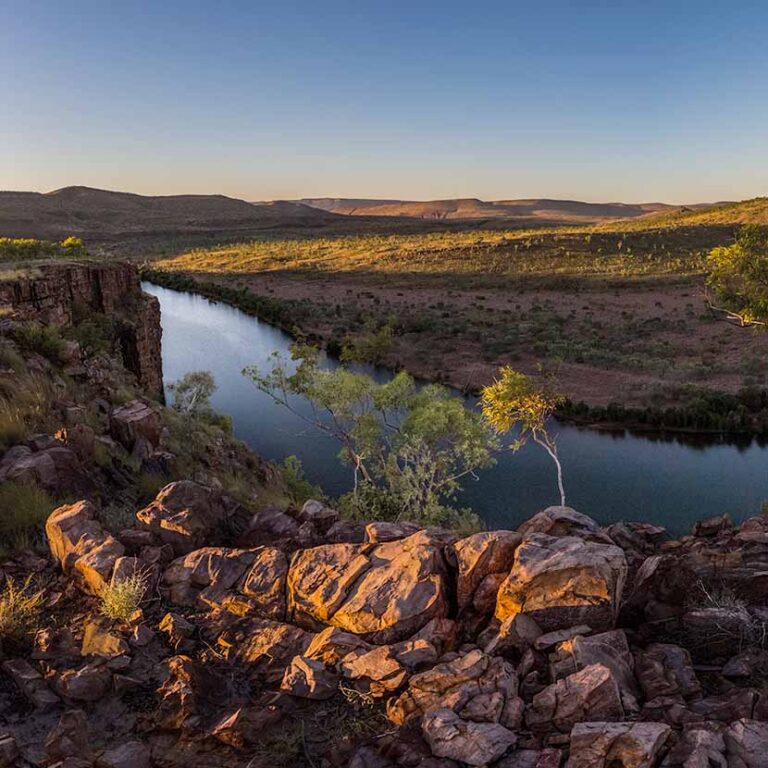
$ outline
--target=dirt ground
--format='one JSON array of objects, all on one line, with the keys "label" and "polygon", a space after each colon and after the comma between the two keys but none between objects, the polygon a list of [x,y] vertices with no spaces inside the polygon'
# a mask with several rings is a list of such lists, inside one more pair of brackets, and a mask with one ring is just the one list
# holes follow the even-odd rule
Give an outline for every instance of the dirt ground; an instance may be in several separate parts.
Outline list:
[{"label": "dirt ground", "polygon": [[732,393],[747,385],[764,385],[768,366],[768,335],[716,320],[705,306],[699,279],[686,277],[627,286],[590,283],[587,288],[559,289],[479,288],[448,286],[429,278],[354,275],[323,273],[316,275],[273,273],[198,275],[202,280],[243,288],[256,295],[299,302],[306,312],[300,323],[302,331],[328,340],[364,334],[366,321],[391,322],[396,329],[392,348],[384,357],[385,364],[404,368],[417,377],[441,380],[458,387],[472,389],[489,382],[500,365],[509,364],[529,374],[543,369],[554,374],[561,392],[573,400],[601,406],[613,401],[628,405],[655,405],[678,402],[687,385]]}]

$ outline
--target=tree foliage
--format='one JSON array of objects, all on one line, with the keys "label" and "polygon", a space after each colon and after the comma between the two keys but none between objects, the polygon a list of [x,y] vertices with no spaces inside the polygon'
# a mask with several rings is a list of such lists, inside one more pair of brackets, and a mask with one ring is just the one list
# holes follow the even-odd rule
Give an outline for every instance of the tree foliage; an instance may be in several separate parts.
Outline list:
[{"label": "tree foliage", "polygon": [[207,415],[211,410],[210,400],[217,387],[213,375],[207,371],[195,371],[187,373],[179,380],[168,385],[168,389],[174,394],[173,407],[176,411],[200,416]]},{"label": "tree foliage", "polygon": [[716,311],[723,312],[726,318],[740,325],[766,325],[768,321],[768,226],[751,224],[741,228],[733,245],[714,248],[708,256],[708,285],[715,293],[721,306],[715,306],[710,299],[710,306]]},{"label": "tree foliage", "polygon": [[[254,366],[243,371],[258,387],[275,401],[341,443],[340,459],[352,468],[354,480],[353,500],[358,509],[369,514],[430,523],[451,523],[457,513],[450,506],[460,488],[461,479],[493,463],[492,451],[498,446],[497,438],[479,414],[466,409],[461,400],[439,385],[429,385],[419,388],[410,376],[402,371],[385,383],[377,383],[371,376],[342,367],[331,369],[320,368],[318,350],[305,345],[294,345],[291,364],[276,352],[270,372],[263,372]],[[305,398],[310,408],[308,413],[301,408],[297,397]]]},{"label": "tree foliage", "polygon": [[549,434],[546,426],[562,397],[550,389],[545,382],[539,382],[507,365],[500,369],[499,376],[493,383],[483,388],[481,395],[481,404],[483,415],[488,424],[499,434],[505,434],[517,428],[518,432],[510,447],[514,450],[519,450],[530,439],[543,448],[556,465],[560,504],[565,505],[565,494],[562,475],[562,469],[555,437]]}]

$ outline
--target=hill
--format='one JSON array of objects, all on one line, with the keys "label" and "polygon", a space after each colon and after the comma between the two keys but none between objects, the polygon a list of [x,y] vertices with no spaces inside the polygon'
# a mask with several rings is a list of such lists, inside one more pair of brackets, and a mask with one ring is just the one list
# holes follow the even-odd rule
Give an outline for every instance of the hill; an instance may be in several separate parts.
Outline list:
[{"label": "hill", "polygon": [[660,203],[627,204],[623,203],[590,203],[578,201],[545,199],[529,199],[488,201],[472,198],[424,201],[328,198],[305,198],[297,202],[328,212],[347,215],[402,217],[443,220],[476,219],[520,221],[528,223],[559,224],[595,223],[610,220],[641,217],[669,210],[675,207]]},{"label": "hill", "polygon": [[136,194],[108,191],[79,186],[73,186],[46,193],[0,191],[0,236],[58,239],[70,235],[78,235],[91,241],[135,236],[160,235],[166,236],[224,232],[244,236],[265,230],[326,225],[338,219],[336,215],[294,202],[281,202],[254,204],[221,195],[144,196]]}]

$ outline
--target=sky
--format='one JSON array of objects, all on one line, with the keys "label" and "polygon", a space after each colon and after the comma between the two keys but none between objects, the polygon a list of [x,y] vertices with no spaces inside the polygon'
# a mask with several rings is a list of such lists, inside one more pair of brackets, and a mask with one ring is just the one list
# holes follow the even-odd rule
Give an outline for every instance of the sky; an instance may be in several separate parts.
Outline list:
[{"label": "sky", "polygon": [[329,196],[416,199],[545,197],[605,201],[682,203],[751,198],[768,192],[768,3],[698,0],[483,2],[419,0],[380,2],[336,0],[249,2],[0,0],[0,189],[47,191],[74,184],[148,194],[219,193],[252,200]]}]

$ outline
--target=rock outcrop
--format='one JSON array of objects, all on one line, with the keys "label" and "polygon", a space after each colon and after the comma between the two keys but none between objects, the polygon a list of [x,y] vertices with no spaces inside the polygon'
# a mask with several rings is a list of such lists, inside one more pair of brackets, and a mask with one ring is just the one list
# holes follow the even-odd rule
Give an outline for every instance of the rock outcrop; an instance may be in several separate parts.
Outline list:
[{"label": "rock outcrop", "polygon": [[120,344],[124,366],[134,373],[140,385],[151,395],[161,396],[163,391],[160,313],[159,300],[142,292],[137,269],[133,264],[117,262],[107,263],[86,262],[82,263],[63,263],[47,265],[43,274],[0,282],[0,307],[16,319],[31,320],[62,326],[72,324],[76,315],[86,312],[101,313],[112,316],[126,316],[127,322],[119,327]]}]

